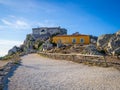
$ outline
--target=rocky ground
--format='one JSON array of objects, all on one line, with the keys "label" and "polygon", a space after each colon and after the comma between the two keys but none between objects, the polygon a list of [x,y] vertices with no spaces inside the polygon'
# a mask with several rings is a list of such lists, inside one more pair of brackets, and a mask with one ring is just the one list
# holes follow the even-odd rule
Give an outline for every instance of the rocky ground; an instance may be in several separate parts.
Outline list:
[{"label": "rocky ground", "polygon": [[18,67],[16,71],[14,71],[13,76],[12,75],[9,79],[10,81],[7,88],[9,90],[120,90],[120,72],[117,70],[111,67],[109,68],[104,68],[100,67],[92,66],[91,67],[86,65],[75,63],[70,61],[58,60],[54,60],[42,57],[36,54],[32,54],[22,57],[22,61],[21,66]]}]

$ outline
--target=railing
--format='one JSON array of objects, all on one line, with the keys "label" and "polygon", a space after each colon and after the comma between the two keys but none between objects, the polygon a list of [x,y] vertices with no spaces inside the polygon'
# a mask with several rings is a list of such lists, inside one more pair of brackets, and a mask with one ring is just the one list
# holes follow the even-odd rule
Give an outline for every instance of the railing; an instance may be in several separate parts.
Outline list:
[{"label": "railing", "polygon": [[105,56],[103,55],[93,55],[79,54],[68,54],[54,53],[48,53],[42,52],[38,52],[39,54],[47,57],[56,59],[69,60],[81,63],[84,62],[94,63],[99,64],[104,63],[107,68],[108,64]]}]

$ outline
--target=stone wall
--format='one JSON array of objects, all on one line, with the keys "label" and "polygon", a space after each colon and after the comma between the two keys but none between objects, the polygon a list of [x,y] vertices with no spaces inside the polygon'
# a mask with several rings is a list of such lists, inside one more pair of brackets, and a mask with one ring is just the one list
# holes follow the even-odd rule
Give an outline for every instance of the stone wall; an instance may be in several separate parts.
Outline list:
[{"label": "stone wall", "polygon": [[120,69],[120,59],[119,61],[116,57],[112,56],[108,56],[96,55],[91,55],[77,54],[65,54],[51,53],[44,53],[40,52],[37,54],[39,54],[46,57],[55,59],[55,60],[59,59],[57,60],[66,60],[75,62],[79,63],[83,63],[89,65],[93,65],[105,67],[109,67],[112,66],[118,69],[119,71]]},{"label": "stone wall", "polygon": [[107,66],[106,58],[104,56],[100,55],[91,55],[77,54],[61,54],[55,53],[57,54],[53,53],[55,54],[51,53],[39,53],[39,54],[44,56],[47,57],[55,59],[66,60],[67,60],[80,63],[87,63],[101,66]]},{"label": "stone wall", "polygon": [[51,35],[58,33],[61,34],[67,34],[67,30],[63,28],[57,27],[41,27],[39,28],[33,28],[32,30],[32,34],[35,35],[39,35],[48,34],[49,33]]}]

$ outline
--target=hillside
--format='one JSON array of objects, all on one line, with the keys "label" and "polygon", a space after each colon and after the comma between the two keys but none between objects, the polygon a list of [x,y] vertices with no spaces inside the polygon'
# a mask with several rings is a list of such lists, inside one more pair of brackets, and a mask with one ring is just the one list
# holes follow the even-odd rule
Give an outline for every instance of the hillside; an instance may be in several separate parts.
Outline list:
[{"label": "hillside", "polygon": [[[113,34],[108,34],[102,35],[97,38],[96,36],[89,35],[90,37],[90,43],[88,45],[74,44],[61,44],[63,43],[59,44],[60,43],[57,44],[52,42],[52,38],[57,35],[64,35],[67,33],[65,32],[57,30],[60,32],[54,31],[56,32],[48,35],[48,32],[43,34],[43,29],[39,29],[42,30],[42,34],[37,34],[37,37],[35,37],[36,35],[32,34],[34,33],[26,35],[26,38],[21,46],[19,47],[14,46],[13,48],[8,51],[8,56],[15,54],[19,54],[22,55],[35,52],[41,52],[58,53],[62,53],[66,54],[71,53],[79,53],[83,54],[98,55],[111,55],[118,56],[119,59],[120,51],[120,31],[117,32]],[[74,35],[82,35],[77,32],[77,33],[72,34]],[[59,45],[59,48],[58,46]]]}]

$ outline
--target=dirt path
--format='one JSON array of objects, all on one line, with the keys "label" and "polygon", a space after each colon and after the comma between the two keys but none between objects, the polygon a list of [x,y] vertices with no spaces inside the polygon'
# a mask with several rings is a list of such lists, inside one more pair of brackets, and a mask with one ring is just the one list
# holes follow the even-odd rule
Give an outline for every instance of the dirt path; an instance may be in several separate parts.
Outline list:
[{"label": "dirt path", "polygon": [[1,68],[9,62],[9,60],[2,60],[4,61],[0,60],[0,68]]},{"label": "dirt path", "polygon": [[22,65],[15,71],[13,76],[10,78],[10,82],[8,84],[8,90],[120,90],[120,72],[113,68],[106,68],[98,67],[92,66],[94,67],[88,67],[90,66],[75,63],[70,61],[58,60],[54,60],[46,58],[40,56],[35,54],[30,54],[32,55],[29,55],[22,57]]}]

